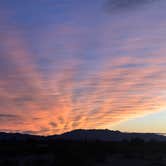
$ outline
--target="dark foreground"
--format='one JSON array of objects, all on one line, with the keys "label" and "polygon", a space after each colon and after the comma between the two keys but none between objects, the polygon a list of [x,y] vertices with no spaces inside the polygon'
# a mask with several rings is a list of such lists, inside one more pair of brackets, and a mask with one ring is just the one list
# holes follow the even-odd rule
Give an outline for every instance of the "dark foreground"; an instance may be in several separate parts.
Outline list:
[{"label": "dark foreground", "polygon": [[83,141],[78,141],[46,140],[38,141],[40,140],[17,141],[15,140],[11,141],[0,141],[0,166],[9,166],[7,165],[15,166],[19,165],[20,166],[166,166],[166,142],[154,142],[156,141],[145,142],[141,140],[134,139],[130,141],[112,142],[103,142],[95,141],[91,142]]}]

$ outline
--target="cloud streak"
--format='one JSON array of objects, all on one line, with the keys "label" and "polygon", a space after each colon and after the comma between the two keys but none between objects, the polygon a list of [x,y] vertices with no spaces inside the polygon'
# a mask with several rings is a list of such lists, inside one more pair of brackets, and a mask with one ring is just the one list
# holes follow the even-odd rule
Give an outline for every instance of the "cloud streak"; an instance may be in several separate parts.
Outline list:
[{"label": "cloud streak", "polygon": [[136,0],[107,0],[106,5],[105,3],[106,10],[112,12],[119,11],[123,12],[124,11],[131,10],[140,9],[142,7],[146,6],[150,4],[150,5],[156,1],[154,0],[138,0],[140,1]]},{"label": "cloud streak", "polygon": [[[60,11],[53,13],[53,19],[47,27],[41,27],[44,23],[38,23],[38,32],[34,26],[29,30],[23,26],[25,22],[15,17],[17,24],[12,24],[13,15],[12,8],[9,7],[8,12],[3,12],[4,18],[0,18],[1,23],[6,30],[1,34],[0,40],[2,44],[0,48],[0,119],[2,119],[0,127],[1,131],[30,133],[47,135],[60,133],[74,129],[83,128],[104,128],[129,119],[159,111],[166,107],[166,74],[165,63],[166,65],[165,32],[166,23],[164,15],[166,14],[162,4],[159,3],[160,10],[154,11],[155,5],[151,4],[151,7],[135,12],[126,19],[126,14],[124,17],[115,15],[105,16],[99,7],[93,9],[94,14],[91,18],[87,16],[91,14],[91,6],[94,7],[94,3],[90,3],[85,16],[85,11],[70,5],[66,7],[66,13]],[[127,1],[117,1],[116,8],[124,7],[128,8],[139,5],[136,1],[128,2],[133,4],[127,4]],[[15,15],[19,15],[23,12],[17,9]],[[78,13],[81,18],[81,23],[79,22]],[[70,20],[70,24],[66,21],[66,17]],[[74,0],[72,5],[78,5]],[[50,16],[40,14],[45,18]],[[103,3],[99,3],[100,8]],[[45,10],[44,14],[49,11]],[[140,1],[143,3],[148,1]],[[81,6],[87,5],[83,3]]]}]

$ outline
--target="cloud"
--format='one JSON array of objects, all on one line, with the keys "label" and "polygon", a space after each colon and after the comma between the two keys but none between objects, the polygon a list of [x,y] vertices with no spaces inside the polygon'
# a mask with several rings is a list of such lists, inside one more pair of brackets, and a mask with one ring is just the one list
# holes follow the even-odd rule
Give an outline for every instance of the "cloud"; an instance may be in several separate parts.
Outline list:
[{"label": "cloud", "polygon": [[57,128],[57,124],[54,122],[50,122],[50,125],[55,128],[56,126]]},{"label": "cloud", "polygon": [[0,120],[1,122],[4,121],[2,122],[7,121],[13,121],[21,119],[20,118],[20,116],[13,114],[0,114]]},{"label": "cloud", "polygon": [[106,10],[111,12],[118,11],[124,11],[133,10],[141,7],[142,6],[153,3],[154,2],[156,1],[154,0],[107,0],[107,2],[105,6]]},{"label": "cloud", "polygon": [[[165,67],[166,59],[165,39],[164,35],[166,27],[164,13],[165,9],[154,13],[153,9],[148,8],[147,10],[141,10],[142,14],[136,13],[126,19],[126,17],[114,18],[110,21],[110,17],[101,16],[96,18],[92,21],[89,17],[84,18],[86,24],[75,24],[75,20],[78,14],[67,15],[70,19],[70,24],[66,23],[55,23],[50,24],[46,27],[39,28],[36,33],[19,25],[13,25],[10,19],[7,21],[1,20],[2,25],[6,27],[0,39],[3,47],[0,48],[0,119],[2,119],[0,127],[0,131],[18,131],[28,133],[43,135],[56,134],[74,129],[83,128],[104,128],[128,119],[156,112],[166,107],[166,97],[165,93],[166,85],[166,71]],[[134,4],[122,4],[127,1],[116,1],[118,9],[121,5],[126,9],[138,5],[138,1],[130,2]],[[80,13],[81,17],[85,17],[84,13]],[[92,12],[87,10],[87,15]],[[99,12],[94,10],[94,14]],[[146,2],[141,1],[142,4]]]}]

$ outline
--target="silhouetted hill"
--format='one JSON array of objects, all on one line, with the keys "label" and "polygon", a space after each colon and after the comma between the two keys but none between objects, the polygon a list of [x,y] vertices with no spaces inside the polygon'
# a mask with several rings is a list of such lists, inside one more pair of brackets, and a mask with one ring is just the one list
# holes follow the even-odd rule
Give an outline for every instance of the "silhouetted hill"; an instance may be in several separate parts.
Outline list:
[{"label": "silhouetted hill", "polygon": [[141,139],[145,141],[149,141],[153,140],[158,141],[166,141],[166,137],[162,135],[151,133],[129,133],[117,131],[113,131],[105,129],[106,130],[84,130],[81,129],[77,130],[72,130],[74,131],[64,133],[64,134],[52,136],[49,136],[49,138],[54,139],[70,140],[77,141],[120,141],[127,140],[129,141],[135,139]]},{"label": "silhouetted hill", "polygon": [[4,140],[9,141],[13,140],[14,141],[20,141],[35,140],[41,140],[45,138],[43,136],[39,136],[27,134],[15,133],[10,133],[0,132],[0,141]]},{"label": "silhouetted hill", "polygon": [[70,132],[67,132],[63,134],[59,135],[54,135],[45,137],[43,136],[39,136],[26,134],[14,133],[0,133],[0,141],[4,140],[9,141],[7,140],[22,141],[33,140],[37,141],[42,140],[63,140],[82,141],[115,141],[119,142],[120,141],[127,140],[129,141],[135,139],[140,139],[146,141],[152,141],[150,140],[157,141],[166,141],[166,136],[161,135],[152,133],[129,133],[117,131],[107,130],[108,129],[102,130],[84,130],[80,129],[78,130],[74,130]]},{"label": "silhouetted hill", "polygon": [[154,134],[132,133],[123,133],[118,131],[102,130],[76,130],[59,135],[48,136],[48,137],[23,134],[15,133],[17,134],[7,133],[0,133],[0,166],[65,166],[69,165],[74,166],[132,166],[166,166],[166,137],[160,135]]}]

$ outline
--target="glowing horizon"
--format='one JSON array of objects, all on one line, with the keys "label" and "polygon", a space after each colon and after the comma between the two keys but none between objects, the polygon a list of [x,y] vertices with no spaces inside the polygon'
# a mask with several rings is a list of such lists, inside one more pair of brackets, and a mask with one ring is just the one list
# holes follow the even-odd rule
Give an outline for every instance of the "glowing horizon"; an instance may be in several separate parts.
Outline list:
[{"label": "glowing horizon", "polygon": [[[19,132],[42,135],[57,134],[76,129],[84,128],[88,129],[93,128],[108,128],[119,129],[129,131],[133,130],[140,131],[153,131],[155,119],[151,114],[155,115],[157,122],[156,132],[166,132],[166,117],[161,118],[161,124],[159,123],[160,111],[166,111],[166,31],[165,11],[166,3],[164,0],[155,1],[151,0],[130,1],[124,0],[87,0],[83,1],[79,0],[47,0],[28,1],[14,0],[2,0],[0,3],[0,42],[1,40],[0,50],[0,131],[13,132]],[[139,125],[137,117],[141,121],[143,117],[145,126]]]}]

